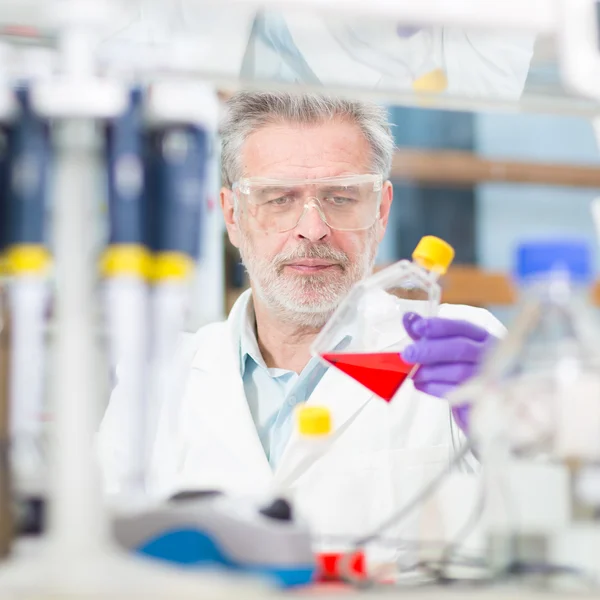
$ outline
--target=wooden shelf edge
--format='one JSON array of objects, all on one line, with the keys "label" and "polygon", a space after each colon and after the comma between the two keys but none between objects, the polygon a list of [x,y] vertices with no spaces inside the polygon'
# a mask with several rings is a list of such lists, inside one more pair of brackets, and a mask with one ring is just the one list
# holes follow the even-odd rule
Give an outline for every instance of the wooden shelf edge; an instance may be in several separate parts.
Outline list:
[{"label": "wooden shelf edge", "polygon": [[392,166],[392,178],[416,182],[422,184],[471,186],[486,182],[531,184],[594,189],[600,189],[600,166],[590,165],[583,166],[577,165],[499,160],[481,157],[469,152],[446,150],[422,150],[411,148],[400,148],[395,153]]}]

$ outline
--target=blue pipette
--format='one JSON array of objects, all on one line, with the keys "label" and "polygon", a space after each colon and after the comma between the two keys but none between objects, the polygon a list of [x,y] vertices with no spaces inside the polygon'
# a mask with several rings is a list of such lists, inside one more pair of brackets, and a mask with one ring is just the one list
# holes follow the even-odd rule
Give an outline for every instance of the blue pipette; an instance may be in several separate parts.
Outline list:
[{"label": "blue pipette", "polygon": [[42,437],[46,411],[45,400],[45,322],[48,300],[48,275],[50,256],[46,246],[45,222],[46,218],[50,148],[48,124],[32,110],[28,87],[20,87],[16,93],[20,110],[19,117],[8,130],[8,159],[9,169],[7,261],[12,278],[10,289],[12,331],[10,379],[12,456],[17,485],[26,495],[39,493],[45,462]]},{"label": "blue pipette", "polygon": [[118,368],[119,383],[128,399],[131,410],[124,416],[125,422],[120,425],[127,428],[131,455],[119,462],[123,492],[129,495],[143,495],[145,491],[146,444],[145,439],[146,390],[148,339],[148,292],[147,279],[150,267],[150,254],[146,244],[144,173],[142,158],[142,91],[138,89],[131,92],[129,105],[125,113],[110,122],[106,129],[107,172],[109,209],[109,244],[102,261],[102,270],[105,280],[105,303],[110,342],[110,364]]}]

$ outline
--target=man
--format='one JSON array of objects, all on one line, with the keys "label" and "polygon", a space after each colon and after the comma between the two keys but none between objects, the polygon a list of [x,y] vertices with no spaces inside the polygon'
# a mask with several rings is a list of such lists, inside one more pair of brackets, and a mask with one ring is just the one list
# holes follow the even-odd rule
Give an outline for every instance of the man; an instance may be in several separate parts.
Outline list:
[{"label": "man", "polygon": [[[175,386],[167,403],[159,408],[158,427],[153,435],[149,474],[149,491],[165,497],[183,489],[214,489],[255,494],[276,493],[283,480],[315,530],[323,534],[355,534],[370,529],[417,492],[423,483],[449,463],[459,433],[448,404],[442,397],[475,372],[487,344],[502,328],[487,311],[463,306],[441,306],[438,318],[425,320],[413,315],[397,327],[415,341],[404,350],[405,359],[422,365],[414,381],[406,384],[389,405],[334,369],[327,369],[309,353],[313,339],[354,284],[371,273],[377,249],[385,231],[393,195],[389,175],[394,145],[384,110],[375,105],[319,96],[245,92],[231,98],[222,129],[222,178],[221,203],[229,238],[240,251],[252,288],[239,298],[226,322],[211,324],[184,338],[173,364]],[[129,446],[122,425],[126,401],[117,385],[100,432],[101,460],[108,490],[117,493]],[[304,403],[328,407],[334,424],[331,448],[308,468],[298,468],[306,454],[294,428],[294,408]],[[352,205],[331,193],[341,188],[353,190]],[[418,519],[410,521],[413,532]]]}]

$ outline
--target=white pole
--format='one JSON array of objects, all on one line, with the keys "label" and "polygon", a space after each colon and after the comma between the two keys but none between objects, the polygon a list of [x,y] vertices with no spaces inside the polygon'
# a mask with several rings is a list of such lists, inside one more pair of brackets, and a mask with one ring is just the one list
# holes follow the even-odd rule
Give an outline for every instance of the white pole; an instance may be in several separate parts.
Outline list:
[{"label": "white pole", "polygon": [[96,296],[95,284],[96,264],[91,252],[94,235],[94,197],[98,190],[97,174],[100,161],[98,140],[93,120],[66,120],[56,124],[55,139],[56,148],[53,233],[56,271],[55,309],[56,313],[56,336],[53,395],[55,416],[51,481],[52,487],[49,524],[50,541],[56,545],[55,551],[67,564],[66,555],[81,559],[81,552],[88,553],[108,544],[107,520],[101,505],[100,480],[93,449],[93,442],[98,410],[102,400],[99,395],[106,387],[102,379],[106,372],[103,364],[98,364],[95,335]]},{"label": "white pole", "polygon": [[558,33],[558,43],[560,74],[563,84],[578,94],[598,100],[600,97],[600,51],[598,47],[597,21],[596,14],[597,9],[595,0],[561,0],[560,26]]}]

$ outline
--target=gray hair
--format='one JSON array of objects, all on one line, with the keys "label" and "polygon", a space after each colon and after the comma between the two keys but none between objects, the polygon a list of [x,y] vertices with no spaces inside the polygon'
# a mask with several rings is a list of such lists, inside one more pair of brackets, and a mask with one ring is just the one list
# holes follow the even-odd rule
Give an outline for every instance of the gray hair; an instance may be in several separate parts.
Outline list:
[{"label": "gray hair", "polygon": [[240,163],[243,144],[249,135],[266,125],[278,122],[286,122],[302,124],[313,124],[336,118],[340,118],[355,122],[360,128],[371,147],[372,153],[372,169],[387,179],[390,175],[394,144],[386,109],[374,103],[347,100],[314,93],[296,94],[279,91],[244,91],[234,95],[227,101],[225,117],[221,125],[221,140],[222,144],[221,161],[222,185],[230,188],[233,183],[242,176]]}]

